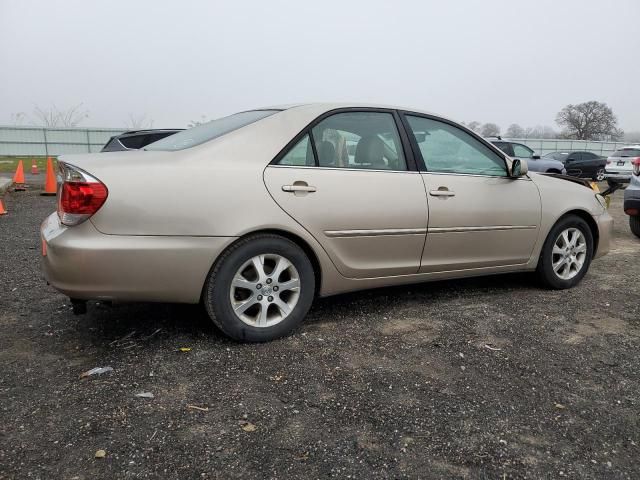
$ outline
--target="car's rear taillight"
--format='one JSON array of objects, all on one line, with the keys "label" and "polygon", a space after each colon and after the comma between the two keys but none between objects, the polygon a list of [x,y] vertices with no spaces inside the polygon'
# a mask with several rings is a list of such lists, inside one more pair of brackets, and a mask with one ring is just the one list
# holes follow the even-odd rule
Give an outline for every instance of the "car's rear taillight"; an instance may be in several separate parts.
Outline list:
[{"label": "car's rear taillight", "polygon": [[94,177],[74,166],[59,162],[60,180],[58,191],[58,213],[61,223],[70,226],[77,225],[85,221],[98,211],[105,202],[108,195],[108,189],[104,184]]},{"label": "car's rear taillight", "polygon": [[612,163],[612,160],[608,159],[607,158],[606,164],[609,165]]},{"label": "car's rear taillight", "polygon": [[640,176],[640,157],[635,157],[637,158],[632,159],[633,171],[634,175],[639,176]]}]

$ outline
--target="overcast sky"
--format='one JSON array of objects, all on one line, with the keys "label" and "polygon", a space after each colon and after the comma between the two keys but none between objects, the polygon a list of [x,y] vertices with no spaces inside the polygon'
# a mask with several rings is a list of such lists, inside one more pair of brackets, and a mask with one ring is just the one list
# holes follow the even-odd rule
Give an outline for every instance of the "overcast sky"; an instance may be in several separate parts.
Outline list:
[{"label": "overcast sky", "polygon": [[617,114],[620,126],[627,131],[640,130],[640,0],[422,1],[395,0],[251,1],[175,1],[153,0],[58,1],[0,0],[0,124],[10,124],[12,112],[31,113],[36,106],[66,108],[81,103],[89,114],[83,126],[121,127],[131,115],[152,118],[154,127],[180,127],[204,115],[212,119],[235,111],[276,104],[316,101],[361,101],[401,105],[433,111],[463,121],[495,122],[504,129],[512,122],[523,126],[554,125],[555,114],[566,104],[594,100],[606,102]]}]

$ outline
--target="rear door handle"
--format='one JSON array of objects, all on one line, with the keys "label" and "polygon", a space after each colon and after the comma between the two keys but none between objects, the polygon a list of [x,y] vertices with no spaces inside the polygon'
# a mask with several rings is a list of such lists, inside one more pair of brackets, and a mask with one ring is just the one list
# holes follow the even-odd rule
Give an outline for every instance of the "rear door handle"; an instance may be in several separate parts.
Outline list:
[{"label": "rear door handle", "polygon": [[309,193],[316,192],[316,187],[314,186],[310,186],[305,183],[303,184],[296,184],[298,183],[291,185],[284,185],[282,186],[282,190],[286,192],[304,192]]},{"label": "rear door handle", "polygon": [[437,190],[432,190],[428,193],[432,196],[447,197],[451,197],[455,196],[455,192],[451,191],[450,191],[445,187],[439,187],[439,189]]}]

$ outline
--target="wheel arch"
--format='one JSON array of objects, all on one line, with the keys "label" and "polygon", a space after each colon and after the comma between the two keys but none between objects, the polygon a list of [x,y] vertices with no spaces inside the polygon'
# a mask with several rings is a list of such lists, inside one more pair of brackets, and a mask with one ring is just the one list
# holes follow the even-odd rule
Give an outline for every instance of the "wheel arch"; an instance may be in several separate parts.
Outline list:
[{"label": "wheel arch", "polygon": [[311,262],[314,273],[315,281],[315,289],[314,296],[318,296],[321,287],[322,277],[322,271],[320,262],[315,252],[309,244],[303,238],[296,234],[285,230],[270,228],[272,229],[261,229],[248,232],[237,238],[226,247],[215,260],[211,266],[202,288],[201,301],[204,294],[204,290],[206,286],[206,280],[214,269],[223,253],[248,237],[261,234],[267,234],[278,235],[291,241],[301,248],[305,253]]},{"label": "wheel arch", "polygon": [[558,218],[552,227],[560,221],[561,219],[571,215],[577,216],[585,221],[589,227],[592,234],[593,240],[594,241],[593,250],[594,256],[598,249],[599,239],[599,231],[598,226],[596,222],[589,212],[579,209],[574,209],[566,212]]}]

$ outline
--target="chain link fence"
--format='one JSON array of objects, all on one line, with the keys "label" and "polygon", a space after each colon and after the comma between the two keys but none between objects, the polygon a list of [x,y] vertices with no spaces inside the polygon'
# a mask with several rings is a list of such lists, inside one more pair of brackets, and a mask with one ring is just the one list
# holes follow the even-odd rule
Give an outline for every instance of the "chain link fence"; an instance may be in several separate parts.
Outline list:
[{"label": "chain link fence", "polygon": [[586,151],[606,157],[610,155],[616,150],[628,144],[624,142],[604,141],[571,140],[557,139],[542,139],[520,138],[505,138],[505,140],[525,144],[541,156],[547,153],[556,152]]},{"label": "chain link fence", "polygon": [[[99,152],[112,136],[123,133],[126,129],[96,128],[57,128],[14,126],[0,126],[0,156],[56,156],[64,154]],[[514,138],[509,140],[527,145],[541,155],[556,151],[588,151],[603,156],[607,156],[626,144],[622,142],[549,139]]]},{"label": "chain link fence", "polygon": [[66,154],[99,152],[112,136],[123,133],[126,129],[92,128],[33,127],[15,126],[0,126],[0,156],[56,156]]}]

